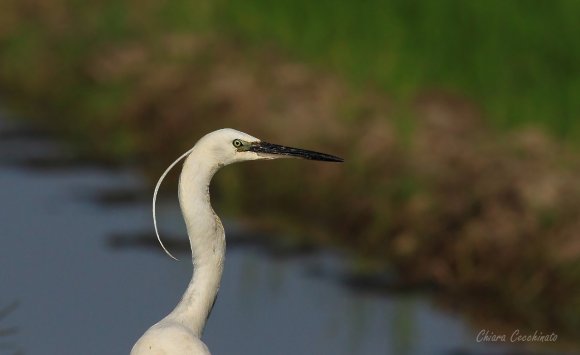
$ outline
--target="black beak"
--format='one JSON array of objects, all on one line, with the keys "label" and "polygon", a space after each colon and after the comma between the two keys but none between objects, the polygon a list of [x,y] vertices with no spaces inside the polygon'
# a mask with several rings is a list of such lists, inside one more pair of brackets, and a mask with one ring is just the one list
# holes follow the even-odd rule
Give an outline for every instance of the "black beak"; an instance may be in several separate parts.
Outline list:
[{"label": "black beak", "polygon": [[295,157],[304,159],[321,161],[334,162],[343,162],[343,159],[332,155],[301,149],[283,146],[260,141],[261,142],[255,142],[251,144],[248,150],[257,153],[272,155],[279,155],[291,157]]}]

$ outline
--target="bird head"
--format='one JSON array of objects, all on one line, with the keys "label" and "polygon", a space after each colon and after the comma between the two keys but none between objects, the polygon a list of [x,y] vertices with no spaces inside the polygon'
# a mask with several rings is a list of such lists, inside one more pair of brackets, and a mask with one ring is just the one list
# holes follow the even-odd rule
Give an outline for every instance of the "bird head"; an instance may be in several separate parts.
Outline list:
[{"label": "bird head", "polygon": [[211,156],[218,165],[227,165],[235,162],[266,159],[289,158],[299,158],[311,160],[334,162],[343,162],[341,158],[331,155],[303,149],[295,148],[269,143],[242,132],[232,129],[221,129],[210,133],[201,138],[197,145],[199,149],[203,149],[206,156]]}]

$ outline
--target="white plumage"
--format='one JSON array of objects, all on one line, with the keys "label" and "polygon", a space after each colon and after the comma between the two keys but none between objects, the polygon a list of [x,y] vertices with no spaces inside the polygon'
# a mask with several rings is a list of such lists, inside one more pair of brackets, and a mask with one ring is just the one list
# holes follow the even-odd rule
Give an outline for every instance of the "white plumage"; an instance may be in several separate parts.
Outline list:
[{"label": "white plumage", "polygon": [[308,159],[340,162],[340,158],[316,152],[270,144],[244,133],[231,129],[222,129],[207,134],[198,141],[195,146],[171,164],[161,177],[156,187],[153,200],[153,212],[156,234],[155,203],[158,188],[168,171],[181,159],[186,158],[179,180],[179,200],[182,213],[185,221],[192,251],[193,276],[180,302],[166,317],[148,329],[132,348],[131,355],[186,355],[211,354],[201,339],[202,332],[218,292],[224,263],[225,249],[225,234],[221,221],[212,208],[210,203],[209,186],[211,179],[218,169],[226,165],[241,161],[287,157],[295,157]]}]

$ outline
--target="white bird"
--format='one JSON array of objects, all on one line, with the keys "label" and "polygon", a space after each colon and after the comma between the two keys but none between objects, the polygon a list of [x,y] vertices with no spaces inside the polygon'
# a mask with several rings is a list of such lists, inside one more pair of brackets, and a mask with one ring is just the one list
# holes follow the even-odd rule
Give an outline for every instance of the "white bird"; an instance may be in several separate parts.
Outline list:
[{"label": "white bird", "polygon": [[155,229],[160,243],[164,250],[173,257],[165,248],[159,238],[155,216],[155,202],[158,189],[164,177],[173,166],[182,159],[186,157],[179,180],[179,200],[192,251],[193,276],[181,300],[172,312],[145,332],[132,348],[131,355],[185,355],[210,354],[208,348],[200,339],[218,292],[224,263],[225,249],[225,235],[221,221],[212,208],[210,202],[209,187],[210,181],[218,169],[226,165],[242,161],[288,157],[335,162],[343,162],[341,158],[321,153],[267,143],[247,134],[231,129],[220,129],[204,136],[188,151],[171,164],[158,181],[153,198],[153,213]]}]

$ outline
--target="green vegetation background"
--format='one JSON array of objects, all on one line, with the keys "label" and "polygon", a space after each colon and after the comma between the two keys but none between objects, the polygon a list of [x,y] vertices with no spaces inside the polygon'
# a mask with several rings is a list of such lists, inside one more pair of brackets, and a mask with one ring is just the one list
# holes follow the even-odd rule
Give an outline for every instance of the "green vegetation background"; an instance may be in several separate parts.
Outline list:
[{"label": "green vegetation background", "polygon": [[[580,12],[580,2],[565,0],[546,2],[505,1],[495,0],[480,2],[452,0],[430,1],[379,0],[355,1],[268,1],[264,0],[196,1],[173,0],[164,2],[145,1],[141,10],[129,1],[82,2],[69,0],[65,5],[74,9],[73,23],[61,24],[71,31],[57,43],[48,43],[43,25],[33,21],[20,27],[17,33],[4,33],[2,40],[2,70],[5,76],[34,81],[39,69],[36,62],[45,58],[36,55],[39,47],[50,45],[58,54],[58,60],[74,67],[75,59],[89,47],[104,41],[114,41],[133,37],[146,38],[167,31],[212,31],[227,32],[257,45],[269,41],[298,57],[316,63],[319,67],[346,75],[355,84],[362,85],[371,83],[403,101],[425,87],[445,88],[465,95],[480,103],[487,113],[486,117],[503,129],[528,124],[538,124],[563,138],[577,139],[580,133],[580,25],[576,15]],[[52,6],[24,0],[21,6],[38,7],[34,12]],[[10,30],[10,11],[3,11],[3,19],[5,32]],[[19,6],[8,0],[3,6]],[[142,23],[137,17],[136,11],[143,13]],[[66,68],[59,74],[68,75]],[[147,14],[148,7],[155,12]]]},{"label": "green vegetation background", "polygon": [[255,0],[257,1],[227,1],[217,10],[220,27],[256,41],[272,40],[320,65],[345,74],[355,83],[372,83],[401,99],[426,87],[441,87],[464,94],[482,104],[488,113],[487,117],[502,128],[519,126],[526,123],[539,124],[562,137],[577,138],[580,131],[580,23],[576,16],[580,11],[580,3],[572,1],[536,2],[494,0],[481,2],[452,0],[436,1],[374,0],[358,2],[354,1],[309,1],[305,0],[276,2]]}]

